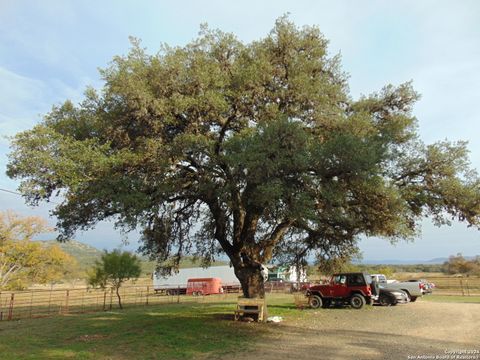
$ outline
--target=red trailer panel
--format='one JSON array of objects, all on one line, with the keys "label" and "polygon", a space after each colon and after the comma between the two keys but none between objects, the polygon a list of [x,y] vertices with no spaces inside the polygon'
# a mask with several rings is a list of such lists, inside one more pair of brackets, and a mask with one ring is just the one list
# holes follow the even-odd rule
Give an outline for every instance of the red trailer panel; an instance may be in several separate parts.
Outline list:
[{"label": "red trailer panel", "polygon": [[220,278],[191,278],[193,279],[188,279],[187,284],[187,290],[186,295],[206,295],[223,293],[223,291]]}]

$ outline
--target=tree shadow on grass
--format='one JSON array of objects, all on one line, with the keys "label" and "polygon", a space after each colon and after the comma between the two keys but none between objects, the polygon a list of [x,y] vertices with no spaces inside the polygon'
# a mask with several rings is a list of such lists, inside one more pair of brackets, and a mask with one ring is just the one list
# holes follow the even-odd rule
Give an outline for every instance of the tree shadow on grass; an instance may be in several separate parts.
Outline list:
[{"label": "tree shadow on grass", "polygon": [[[3,360],[27,358],[45,359],[193,359],[215,357],[234,352],[239,348],[248,349],[256,343],[263,330],[261,326],[232,321],[234,315],[226,312],[223,305],[219,307],[209,304],[208,306],[184,307],[172,306],[168,308],[161,306],[113,313],[105,312],[95,314],[79,315],[46,319],[24,320],[15,327],[10,327],[3,332],[0,347]],[[22,336],[28,332],[28,337]]]}]

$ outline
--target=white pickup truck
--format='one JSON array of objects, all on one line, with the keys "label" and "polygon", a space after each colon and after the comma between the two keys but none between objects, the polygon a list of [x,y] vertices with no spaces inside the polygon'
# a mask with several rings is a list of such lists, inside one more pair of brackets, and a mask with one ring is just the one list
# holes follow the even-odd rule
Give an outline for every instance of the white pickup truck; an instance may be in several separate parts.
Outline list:
[{"label": "white pickup truck", "polygon": [[394,280],[388,280],[385,275],[381,274],[371,274],[372,279],[374,279],[378,283],[381,288],[396,290],[402,290],[406,292],[411,302],[414,302],[419,297],[423,296],[424,291],[423,290],[423,285],[420,281],[414,282],[402,282]]}]

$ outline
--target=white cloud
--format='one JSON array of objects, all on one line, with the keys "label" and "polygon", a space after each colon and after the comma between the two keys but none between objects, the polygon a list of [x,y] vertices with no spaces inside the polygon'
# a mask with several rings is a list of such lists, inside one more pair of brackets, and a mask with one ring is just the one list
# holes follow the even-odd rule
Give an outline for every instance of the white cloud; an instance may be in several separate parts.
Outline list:
[{"label": "white cloud", "polygon": [[90,79],[85,77],[75,79],[78,85],[74,87],[68,85],[58,78],[50,78],[47,81],[23,76],[0,66],[0,135],[12,135],[19,131],[29,129],[40,120],[42,115],[49,111],[52,105],[60,103],[67,99],[77,102],[81,101],[85,87],[89,84],[96,84]]},{"label": "white cloud", "polygon": [[0,88],[0,115],[3,117],[0,121],[0,126],[5,125],[7,121],[6,117],[13,116],[16,118],[23,118],[26,114],[30,115],[33,109],[41,109],[44,105],[42,99],[46,90],[45,84],[41,81],[25,77],[10,71],[0,66],[0,84],[2,84]]}]

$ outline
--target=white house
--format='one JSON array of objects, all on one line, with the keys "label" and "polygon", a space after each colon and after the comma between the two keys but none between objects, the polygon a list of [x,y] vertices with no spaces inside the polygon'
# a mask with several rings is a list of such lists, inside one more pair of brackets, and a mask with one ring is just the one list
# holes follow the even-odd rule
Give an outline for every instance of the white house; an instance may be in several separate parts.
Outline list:
[{"label": "white house", "polygon": [[307,276],[305,268],[301,271],[299,280],[297,278],[296,266],[277,266],[275,267],[271,267],[269,271],[269,280],[282,279],[286,281],[295,282],[300,281],[298,282],[307,282]]}]

